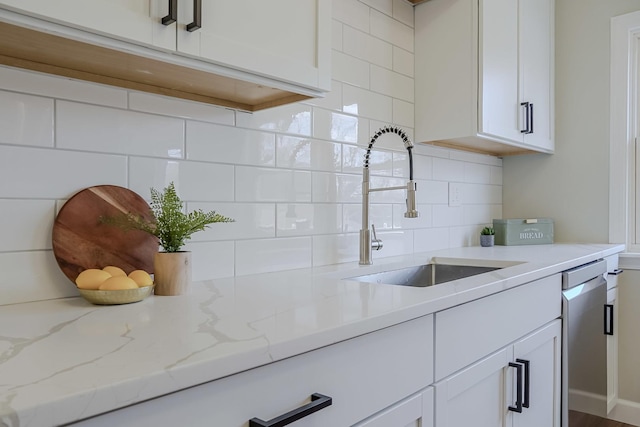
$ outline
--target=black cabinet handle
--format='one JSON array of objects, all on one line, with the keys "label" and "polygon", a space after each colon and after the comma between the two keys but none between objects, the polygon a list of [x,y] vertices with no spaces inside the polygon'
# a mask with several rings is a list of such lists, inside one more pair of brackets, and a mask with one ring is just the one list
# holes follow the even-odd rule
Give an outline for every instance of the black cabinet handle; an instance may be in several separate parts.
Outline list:
[{"label": "black cabinet handle", "polygon": [[624,270],[618,268],[612,271],[607,273],[609,275],[614,275],[616,276],[624,272]]},{"label": "black cabinet handle", "polygon": [[614,335],[614,306],[611,304],[605,304],[604,307],[605,308],[604,315],[604,334],[609,335]]},{"label": "black cabinet handle", "polygon": [[315,392],[311,397],[311,402],[301,407],[268,421],[264,421],[255,417],[249,421],[249,427],[283,427],[314,413],[328,406],[332,405],[332,398]]},{"label": "black cabinet handle", "polygon": [[534,133],[534,111],[533,113],[534,104],[532,103],[530,103],[528,109],[529,107],[529,132],[526,132],[530,134]]},{"label": "black cabinet handle", "polygon": [[521,129],[520,132],[526,134],[531,133],[530,130],[530,109],[529,107],[530,103],[528,102],[523,102],[519,105],[525,107],[525,129]]},{"label": "black cabinet handle", "polygon": [[169,13],[168,15],[163,17],[161,21],[163,25],[167,26],[176,22],[177,20],[177,0],[169,0]]},{"label": "black cabinet handle", "polygon": [[509,406],[508,409],[513,412],[522,413],[523,404],[522,399],[522,390],[523,386],[522,382],[523,364],[510,362],[508,366],[516,368],[517,384],[517,389],[515,406]]},{"label": "black cabinet handle", "polygon": [[194,0],[194,15],[193,13],[194,20],[186,26],[186,30],[189,32],[195,31],[201,28],[202,6],[202,0]]},{"label": "black cabinet handle", "polygon": [[524,365],[524,400],[522,406],[525,408],[529,408],[530,404],[530,361],[523,359],[516,359],[516,362],[520,363]]}]

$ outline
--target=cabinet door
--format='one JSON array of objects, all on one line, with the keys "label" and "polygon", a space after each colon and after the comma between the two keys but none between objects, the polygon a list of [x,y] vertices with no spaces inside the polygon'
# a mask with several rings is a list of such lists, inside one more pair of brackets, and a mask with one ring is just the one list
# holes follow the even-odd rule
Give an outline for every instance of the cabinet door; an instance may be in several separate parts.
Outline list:
[{"label": "cabinet door", "polygon": [[481,0],[480,27],[480,64],[479,69],[481,74],[479,91],[480,103],[482,107],[479,112],[479,133],[515,142],[523,142],[523,135],[519,129],[520,106],[518,101],[520,90],[518,52],[518,2],[513,0]]},{"label": "cabinet door", "polygon": [[175,50],[175,25],[165,26],[161,24],[162,17],[168,14],[168,0],[59,0],[55,1],[43,0],[0,0],[0,7],[46,20],[128,41]]},{"label": "cabinet door", "polygon": [[251,71],[257,74],[314,88],[330,89],[330,41],[331,21],[330,0],[240,0],[236,1],[220,0],[202,1],[202,19],[201,28],[192,32],[185,31],[185,26],[192,22],[194,17],[193,2],[184,0],[180,5],[177,44],[178,51],[240,70]]},{"label": "cabinet door", "polygon": [[507,390],[506,384],[511,383],[513,376],[513,369],[506,369],[512,358],[512,346],[498,352],[480,361],[440,382],[435,384],[435,426],[440,427],[460,427],[464,426],[485,427],[505,426],[508,418],[507,400],[511,401],[513,396],[513,390]]},{"label": "cabinet door", "polygon": [[353,426],[355,427],[433,427],[433,388],[429,387],[424,391],[409,397],[374,416]]},{"label": "cabinet door", "polygon": [[513,413],[513,427],[560,427],[561,414],[560,410],[561,388],[561,337],[562,329],[560,319],[552,323],[516,343],[514,347],[514,354],[517,362],[525,364],[524,373],[525,377],[523,394],[525,407],[521,413]]},{"label": "cabinet door", "polygon": [[554,150],[553,125],[553,75],[554,71],[552,54],[554,41],[553,34],[553,14],[554,0],[519,0],[520,42],[520,72],[522,83],[522,92],[519,98],[519,102],[529,102],[533,109],[531,128],[533,133],[524,134],[524,143],[548,150]]}]

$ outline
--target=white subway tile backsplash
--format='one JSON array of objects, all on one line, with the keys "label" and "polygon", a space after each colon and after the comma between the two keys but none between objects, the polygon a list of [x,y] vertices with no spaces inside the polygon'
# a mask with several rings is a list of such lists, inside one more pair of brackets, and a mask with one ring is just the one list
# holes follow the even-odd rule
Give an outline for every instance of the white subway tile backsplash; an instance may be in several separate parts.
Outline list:
[{"label": "white subway tile backsplash", "polygon": [[0,143],[32,146],[53,147],[54,143],[53,119],[54,115],[54,103],[52,99],[4,91],[0,91]]},{"label": "white subway tile backsplash", "polygon": [[305,169],[324,171],[340,171],[341,167],[342,149],[342,144],[328,142],[307,138],[301,138],[282,135],[277,137],[276,153],[276,166],[282,168]]},{"label": "white subway tile backsplash", "polygon": [[[388,69],[372,65],[370,72],[370,87],[372,91],[409,102],[414,102],[414,82],[413,78],[398,73]],[[385,120],[391,121],[391,118]]]},{"label": "white subway tile backsplash", "polygon": [[348,26],[344,26],[343,35],[343,47],[342,51],[347,55],[364,60],[372,64],[391,69],[393,65],[393,54],[392,45],[380,39],[373,37],[368,34]]},{"label": "white subway tile backsplash", "polygon": [[320,109],[315,109],[314,120],[314,138],[357,144],[366,144],[368,141],[368,120],[357,116],[338,113]]},{"label": "white subway tile backsplash", "polygon": [[192,252],[192,280],[196,281],[228,277],[234,276],[235,253],[234,255],[234,241],[206,242],[194,242],[187,243],[184,249]]},{"label": "white subway tile backsplash", "polygon": [[332,53],[332,74],[333,78],[344,83],[368,89],[370,85],[369,64],[365,61],[334,50]]},{"label": "white subway tile backsplash", "polygon": [[[420,179],[421,180],[429,180],[433,179],[433,159],[430,157],[414,153],[417,151],[414,146],[413,152],[414,172],[414,180]],[[418,188],[418,192],[422,189]]]},{"label": "white subway tile backsplash", "polygon": [[392,55],[393,63],[392,69],[396,72],[412,78],[414,77],[414,54],[403,49],[394,46]]},{"label": "white subway tile backsplash", "polygon": [[311,202],[311,173],[303,171],[284,170],[236,166],[235,197],[236,201],[258,202]]},{"label": "white subway tile backsplash", "polygon": [[433,180],[446,181],[463,182],[465,175],[465,164],[461,161],[439,158],[433,158]]},{"label": "white subway tile backsplash", "polygon": [[370,118],[376,120],[390,123],[392,120],[392,97],[348,85],[343,86],[343,110],[348,113]]},{"label": "white subway tile backsplash", "polygon": [[[343,158],[342,171],[346,173],[362,174],[365,155],[367,151],[364,147],[344,145],[343,150]],[[394,153],[386,151],[372,150],[369,157],[369,164],[370,174],[375,175],[392,176],[394,167],[393,158]]]},{"label": "white subway tile backsplash", "polygon": [[393,204],[393,228],[410,229],[427,228],[432,227],[433,223],[432,219],[433,217],[432,211],[433,206],[428,204],[417,204],[417,208],[419,215],[417,218],[405,218],[404,214],[406,211],[406,204]]},{"label": "white subway tile backsplash", "polygon": [[349,262],[356,262],[359,258],[359,234],[340,234],[313,236],[313,265],[318,266]]},{"label": "white subway tile backsplash", "polygon": [[425,180],[416,180],[417,189],[416,196],[417,203],[422,204],[448,204],[448,182]]},{"label": "white subway tile backsplash", "polygon": [[342,51],[343,29],[343,24],[336,20],[332,20],[332,49],[338,51]]},{"label": "white subway tile backsplash", "polygon": [[312,98],[304,101],[304,103],[314,106],[324,108],[324,109],[340,111],[342,110],[342,83],[336,80],[332,80],[330,92],[326,94],[324,98]]},{"label": "white subway tile backsplash", "polygon": [[187,149],[186,156],[190,160],[262,166],[275,166],[275,134],[271,133],[199,122],[188,121],[186,133]]},{"label": "white subway tile backsplash", "polygon": [[182,100],[180,99],[155,95],[139,92],[129,92],[129,108],[132,110],[182,118],[229,125],[235,125],[235,114],[233,110],[208,104]]},{"label": "white subway tile backsplash", "polygon": [[277,237],[290,236],[299,236],[323,234],[338,233],[342,231],[342,205],[336,204],[306,204],[285,203],[277,205]]},{"label": "white subway tile backsplash", "polygon": [[371,188],[403,187],[403,189],[389,190],[370,193],[370,199],[371,203],[406,203],[406,179],[380,176],[371,176],[370,179]]},{"label": "white subway tile backsplash", "polygon": [[263,110],[252,113],[236,112],[236,122],[237,126],[242,127],[266,131],[272,131],[307,136],[311,136],[312,110],[311,106],[300,103],[296,103]]},{"label": "white subway tile backsplash", "polygon": [[449,239],[450,229],[447,227],[443,227],[439,228],[430,228],[414,230],[414,252],[422,252],[431,251],[449,248]]},{"label": "white subway tile backsplash", "polygon": [[295,237],[293,238],[286,238],[255,240],[242,240],[236,242],[236,269],[235,274],[239,276],[285,270],[311,267],[312,263],[312,241],[311,237]]},{"label": "white subway tile backsplash", "polygon": [[332,9],[333,19],[341,22],[365,32],[369,32],[369,7],[357,0],[333,0]]},{"label": "white subway tile backsplash", "polygon": [[442,227],[459,226],[464,224],[464,211],[462,206],[455,207],[451,207],[447,205],[436,205],[432,206],[433,218],[432,222],[434,227]]},{"label": "white subway tile backsplash", "polygon": [[127,91],[115,87],[97,84],[41,73],[21,70],[16,68],[0,66],[0,89],[23,92],[31,94],[109,106],[127,108]]},{"label": "white subway tile backsplash", "polygon": [[312,201],[315,203],[361,203],[361,195],[362,177],[357,175],[353,175],[329,173],[321,173],[320,172],[312,174]]},{"label": "white subway tile backsplash", "polygon": [[132,157],[129,162],[129,188],[148,200],[150,199],[150,188],[154,188],[160,191],[173,182],[180,198],[184,201],[234,201],[234,166],[198,162]]},{"label": "white subway tile backsplash", "polygon": [[410,52],[414,52],[414,36],[413,28],[375,10],[371,10],[371,34],[375,36],[391,43]]},{"label": "white subway tile backsplash", "polygon": [[464,163],[464,181],[467,182],[476,183],[491,184],[492,178],[491,167],[487,165],[474,163]]},{"label": "white subway tile backsplash", "polygon": [[0,282],[0,305],[19,303],[27,301],[36,301],[75,296],[79,295],[76,286],[61,271],[56,262],[52,251],[28,251],[26,252],[18,252],[0,253],[0,271],[2,271],[2,278]]},{"label": "white subway tile backsplash", "polygon": [[95,185],[108,184],[117,185],[126,187],[126,158],[122,156],[26,147],[6,146],[0,145],[0,198],[47,199],[63,199],[86,187]]},{"label": "white subway tile backsplash", "polygon": [[374,251],[372,258],[383,258],[402,255],[410,254],[414,252],[414,230],[394,230],[379,233],[379,238],[383,241],[384,247],[381,251]]},{"label": "white subway tile backsplash", "polygon": [[461,185],[462,191],[462,204],[502,204],[502,186],[466,183]]},{"label": "white subway tile backsplash", "polygon": [[408,128],[413,128],[415,123],[414,116],[414,103],[393,98],[393,122],[401,126]]},{"label": "white subway tile backsplash", "polygon": [[51,230],[56,213],[56,204],[54,200],[32,200],[0,199],[0,211],[1,215],[0,226],[0,252],[35,250],[51,249]]},{"label": "white subway tile backsplash", "polygon": [[365,4],[391,17],[393,13],[393,0],[360,0]]},{"label": "white subway tile backsplash", "polygon": [[[389,204],[370,204],[369,213],[369,220],[370,224],[374,224],[377,230],[391,230],[393,227],[393,205]],[[362,208],[361,204],[343,204],[343,232],[348,233],[358,232],[362,227]]]},{"label": "white subway tile backsplash", "polygon": [[212,203],[205,203],[191,202],[186,204],[187,210],[190,211],[200,209],[206,212],[211,211],[215,211],[220,214],[233,219],[236,222],[228,223],[216,223],[212,224],[206,229],[193,235],[192,241],[211,241],[245,239],[268,238],[276,237],[275,226],[276,228],[276,205],[272,203],[224,203],[220,202]]},{"label": "white subway tile backsplash", "polygon": [[56,144],[58,148],[111,153],[145,155],[157,157],[184,158],[184,120],[148,114],[63,101],[56,101]]},{"label": "white subway tile backsplash", "polygon": [[397,20],[406,25],[413,28],[414,26],[414,6],[410,3],[405,0],[393,0],[393,17]]}]

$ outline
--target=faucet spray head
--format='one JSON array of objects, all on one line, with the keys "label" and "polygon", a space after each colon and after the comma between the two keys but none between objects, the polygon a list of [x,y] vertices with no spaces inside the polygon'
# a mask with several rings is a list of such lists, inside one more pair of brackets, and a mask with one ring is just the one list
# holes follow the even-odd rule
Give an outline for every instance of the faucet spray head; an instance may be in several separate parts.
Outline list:
[{"label": "faucet spray head", "polygon": [[407,184],[407,192],[406,205],[407,209],[403,216],[406,218],[416,218],[419,216],[419,212],[417,211],[416,200],[415,195],[416,197],[416,190],[417,184],[411,179]]}]

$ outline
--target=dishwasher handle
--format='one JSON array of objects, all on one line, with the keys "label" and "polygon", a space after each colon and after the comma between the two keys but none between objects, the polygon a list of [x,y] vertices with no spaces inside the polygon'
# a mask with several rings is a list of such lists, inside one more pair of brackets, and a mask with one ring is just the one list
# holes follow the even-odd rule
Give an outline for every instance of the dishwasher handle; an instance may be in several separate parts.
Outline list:
[{"label": "dishwasher handle", "polygon": [[614,335],[614,304],[604,304],[604,335]]}]

